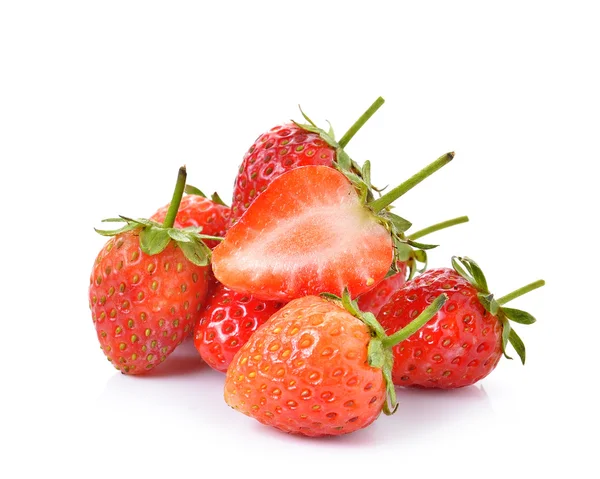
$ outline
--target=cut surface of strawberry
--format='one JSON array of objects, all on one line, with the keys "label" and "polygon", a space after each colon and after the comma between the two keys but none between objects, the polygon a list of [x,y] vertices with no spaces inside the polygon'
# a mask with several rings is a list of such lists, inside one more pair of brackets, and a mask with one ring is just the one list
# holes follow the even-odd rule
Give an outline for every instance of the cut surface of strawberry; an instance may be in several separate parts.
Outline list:
[{"label": "cut surface of strawberry", "polygon": [[294,169],[274,180],[230,230],[225,241],[213,251],[213,270],[218,280],[237,291],[247,292],[263,299],[289,300],[297,297],[325,292],[340,294],[346,286],[353,297],[369,289],[384,278],[393,260],[393,247],[391,235],[372,211],[365,207],[352,183],[340,172],[324,166],[307,166]]}]

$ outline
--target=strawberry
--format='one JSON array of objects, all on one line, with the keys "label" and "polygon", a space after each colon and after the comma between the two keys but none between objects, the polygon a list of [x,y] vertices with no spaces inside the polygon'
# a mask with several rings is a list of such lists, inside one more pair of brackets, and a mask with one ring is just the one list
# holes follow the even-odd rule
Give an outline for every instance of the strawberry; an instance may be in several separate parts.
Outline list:
[{"label": "strawberry", "polygon": [[236,222],[248,208],[258,195],[264,191],[270,182],[282,174],[299,166],[314,165],[335,166],[340,155],[349,160],[343,149],[350,140],[356,133],[380,107],[385,102],[380,96],[338,142],[334,138],[332,130],[326,132],[317,127],[307,116],[302,113],[308,124],[287,123],[273,127],[267,132],[259,136],[246,153],[244,157],[234,184],[231,221]]},{"label": "strawberry", "polygon": [[[386,304],[393,294],[405,284],[407,277],[407,270],[410,270],[409,280],[415,273],[417,260],[425,263],[423,271],[426,266],[427,257],[424,250],[416,250],[406,251],[407,257],[406,262],[398,261],[396,265],[397,272],[387,277],[370,290],[362,294],[357,298],[357,302],[360,309],[365,312],[370,312],[377,316],[382,307]],[[451,219],[428,227],[411,234],[408,238],[414,241],[428,234],[468,221],[468,216],[462,216],[457,218]],[[426,245],[420,244],[420,248],[432,248],[436,245]]]},{"label": "strawberry", "polygon": [[354,298],[382,281],[394,263],[395,254],[411,248],[412,241],[402,236],[411,223],[388,211],[389,204],[452,159],[454,154],[450,153],[443,156],[403,183],[380,198],[369,200],[370,182],[367,162],[361,179],[356,175],[350,175],[351,180],[336,169],[315,165],[300,167],[287,172],[272,181],[268,188],[258,197],[238,222],[230,228],[224,241],[215,248],[213,254],[213,271],[217,279],[231,289],[253,295],[260,299],[287,301],[302,296],[328,292],[339,296],[346,286]]},{"label": "strawberry", "polygon": [[234,357],[227,372],[225,384],[225,400],[233,408],[263,423],[287,432],[311,436],[342,435],[370,425],[381,413],[392,414],[396,408],[394,388],[390,377],[393,358],[391,347],[411,335],[442,306],[446,298],[443,294],[408,327],[392,336],[387,336],[372,314],[361,314],[345,290],[343,299],[329,300],[316,296],[307,296],[292,301],[276,313],[250,338]]},{"label": "strawberry", "polygon": [[238,293],[221,284],[214,289],[194,329],[194,343],[203,360],[213,368],[222,372],[226,371],[236,352],[246,343],[250,336],[276,312],[285,304],[275,301],[263,301],[243,293]]},{"label": "strawberry", "polygon": [[531,325],[535,320],[530,314],[523,311],[502,306],[507,302],[544,284],[544,280],[539,280],[499,299],[494,299],[488,289],[486,279],[478,265],[472,259],[456,257],[452,261],[454,269],[444,268],[430,270],[410,281],[393,295],[389,302],[383,307],[377,318],[387,332],[396,331],[407,324],[430,304],[433,299],[442,292],[447,294],[449,299],[443,308],[417,333],[393,349],[394,357],[393,380],[396,385],[448,389],[471,385],[484,378],[494,369],[510,341],[524,365],[525,359],[525,346],[508,321]]},{"label": "strawberry", "polygon": [[[187,185],[185,191],[189,193],[182,198],[174,224],[175,228],[200,227],[203,234],[220,237],[225,236],[229,224],[231,209],[222,202],[215,192],[210,200],[198,189]],[[158,209],[150,219],[160,223],[164,221],[170,205],[170,203]],[[206,240],[205,244],[212,249],[219,243],[215,240]]]},{"label": "strawberry", "polygon": [[118,221],[127,223],[117,231],[96,230],[102,235],[111,236],[96,258],[90,278],[89,300],[92,317],[101,348],[109,360],[117,369],[126,374],[142,374],[164,361],[181,342],[190,330],[206,296],[208,287],[210,250],[201,240],[216,238],[198,234],[198,228],[177,229],[172,227],[185,183],[186,172],[184,166],[180,171],[171,206],[163,225],[144,219],[134,220],[122,217],[104,221]]},{"label": "strawberry", "polygon": [[384,305],[388,302],[392,295],[406,283],[407,267],[406,263],[398,261],[397,264],[397,272],[385,278],[371,289],[363,293],[356,298],[359,308],[363,311],[370,312],[376,316]]}]

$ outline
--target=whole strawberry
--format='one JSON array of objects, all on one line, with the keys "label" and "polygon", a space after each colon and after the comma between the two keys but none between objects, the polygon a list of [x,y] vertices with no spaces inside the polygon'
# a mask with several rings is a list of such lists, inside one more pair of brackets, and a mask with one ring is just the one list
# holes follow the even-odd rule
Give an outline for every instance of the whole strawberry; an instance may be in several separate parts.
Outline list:
[{"label": "whole strawberry", "polygon": [[[427,255],[425,250],[436,247],[436,245],[428,245],[415,242],[416,240],[433,232],[438,231],[459,224],[468,222],[469,218],[466,215],[435,224],[411,234],[407,237],[412,241],[412,245],[406,244],[402,244],[403,250],[400,255],[400,259],[396,264],[396,272],[390,274],[370,290],[358,296],[357,301],[360,310],[364,312],[370,312],[374,315],[377,316],[384,305],[388,302],[392,295],[406,283],[407,277],[407,271],[410,271],[407,278],[411,280],[417,270],[417,261],[424,264],[423,268],[418,270],[422,273],[425,269],[427,264]],[[416,249],[411,246],[418,246],[421,249]]]},{"label": "whole strawberry", "polygon": [[273,127],[267,132],[259,136],[246,153],[244,157],[234,184],[231,221],[236,222],[248,208],[255,198],[264,191],[271,181],[285,172],[300,166],[313,165],[333,166],[339,163],[340,167],[352,169],[351,161],[342,150],[353,136],[385,101],[380,97],[373,104],[338,142],[334,139],[332,131],[326,132],[317,127],[307,116],[302,113],[308,123],[303,125],[292,122]]},{"label": "whole strawberry", "polygon": [[[175,228],[200,227],[203,234],[220,237],[224,237],[230,222],[231,209],[222,202],[219,197],[215,193],[210,200],[198,189],[187,185],[185,191],[190,193],[182,197],[174,224]],[[150,219],[160,223],[164,222],[170,206],[170,203],[158,209]],[[212,249],[219,243],[215,240],[206,240],[205,242],[208,247]]]},{"label": "whole strawberry", "polygon": [[393,381],[396,385],[448,389],[471,385],[484,378],[494,369],[510,341],[524,364],[525,360],[525,346],[508,321],[530,324],[536,320],[529,314],[523,311],[502,306],[508,301],[543,285],[544,281],[537,281],[497,300],[489,291],[485,277],[477,264],[469,258],[453,257],[454,269],[444,268],[429,270],[410,281],[397,291],[383,308],[377,318],[388,333],[401,329],[429,305],[436,296],[442,293],[447,294],[449,299],[441,310],[419,331],[401,344],[393,348],[394,358]]},{"label": "whole strawberry", "polygon": [[171,207],[163,225],[144,219],[134,220],[123,217],[106,221],[126,222],[125,226],[115,231],[97,231],[102,235],[112,236],[97,256],[90,278],[89,301],[93,320],[102,349],[109,361],[120,371],[127,374],[143,374],[165,360],[190,331],[206,297],[208,285],[210,249],[202,242],[203,236],[197,233],[197,228],[177,229],[172,227],[185,183],[186,169],[181,167]]},{"label": "whole strawberry", "polygon": [[327,300],[317,296],[308,296],[292,301],[276,313],[250,338],[235,356],[227,371],[225,387],[225,400],[233,408],[263,423],[287,432],[309,436],[342,435],[370,425],[382,413],[391,414],[396,409],[394,388],[390,378],[393,358],[390,348],[412,334],[439,310],[446,299],[444,295],[436,299],[423,314],[402,331],[388,337],[372,315],[360,313],[346,291],[341,302]]},{"label": "whole strawberry", "polygon": [[209,297],[196,325],[194,331],[194,344],[203,360],[214,369],[222,372],[226,371],[235,354],[247,341],[253,333],[285,304],[281,302],[259,300],[247,294],[236,292],[219,283]]}]

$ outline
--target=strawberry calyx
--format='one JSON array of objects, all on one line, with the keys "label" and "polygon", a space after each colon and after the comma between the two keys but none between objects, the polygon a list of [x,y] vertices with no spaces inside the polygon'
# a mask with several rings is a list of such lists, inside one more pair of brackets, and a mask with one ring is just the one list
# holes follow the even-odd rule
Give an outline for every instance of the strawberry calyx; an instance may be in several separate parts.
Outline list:
[{"label": "strawberry calyx", "polygon": [[[434,224],[410,234],[406,238],[406,243],[401,243],[396,245],[397,255],[398,259],[406,264],[409,272],[407,280],[412,279],[416,272],[422,273],[427,269],[428,259],[426,250],[435,248],[439,245],[421,243],[416,241],[422,237],[441,230],[460,224],[468,222],[469,220],[468,216],[461,216]],[[392,269],[387,275],[395,274]],[[418,267],[418,263],[422,263],[422,267]]]},{"label": "strawberry calyx", "polygon": [[207,266],[210,262],[211,250],[202,240],[207,239],[220,241],[224,238],[201,234],[202,227],[189,227],[181,229],[173,226],[181,201],[184,190],[187,174],[185,166],[179,169],[178,177],[172,200],[163,223],[161,224],[153,220],[142,218],[134,219],[123,216],[101,220],[104,222],[120,222],[126,224],[115,230],[104,230],[95,228],[96,232],[104,236],[113,236],[138,229],[140,245],[143,252],[149,255],[155,255],[161,253],[171,241],[175,242],[189,261],[198,266]]},{"label": "strawberry calyx", "polygon": [[370,183],[370,164],[365,161],[365,166],[361,167],[349,157],[344,148],[354,136],[384,103],[385,101],[382,97],[378,97],[373,103],[359,118],[342,137],[338,142],[335,138],[335,134],[329,121],[329,128],[327,132],[319,127],[306,115],[304,111],[300,108],[300,112],[307,123],[299,123],[292,120],[297,126],[307,131],[318,134],[321,139],[336,151],[334,166],[343,173],[354,183],[362,186],[366,195],[373,188]]},{"label": "strawberry calyx", "polygon": [[[365,206],[370,209],[377,219],[390,233],[394,247],[394,257],[389,274],[395,274],[399,271],[397,267],[397,262],[410,262],[411,258],[426,264],[427,258],[425,250],[431,249],[437,246],[416,242],[414,238],[406,237],[405,232],[412,226],[411,222],[391,212],[392,203],[425,179],[450,162],[454,157],[454,153],[450,152],[443,155],[431,163],[402,183],[377,199],[372,199],[365,202]],[[411,269],[410,278],[414,275],[415,265]]]},{"label": "strawberry calyx", "polygon": [[[381,190],[373,186],[371,180],[371,165],[369,160],[365,161],[362,167],[352,160],[344,150],[345,146],[356,133],[380,107],[385,102],[380,96],[363,114],[340,140],[336,141],[331,124],[327,132],[319,127],[300,109],[307,124],[294,123],[299,127],[317,134],[329,145],[336,150],[336,158],[334,162],[334,167],[348,178],[358,192],[361,202],[370,209],[377,219],[391,234],[394,246],[394,260],[391,265],[388,275],[399,273],[397,261],[409,263],[410,278],[414,277],[415,272],[424,270],[427,262],[426,250],[438,246],[416,242],[414,238],[407,238],[404,234],[412,225],[412,223],[391,211],[391,203],[448,163],[454,158],[454,152],[447,153],[430,164],[401,184],[388,192],[375,198],[374,192],[380,193]],[[424,267],[419,270],[416,266],[417,262],[424,263]]]},{"label": "strawberry calyx", "polygon": [[[187,194],[200,196],[204,198],[208,198],[206,194],[205,194],[198,188],[192,185],[186,184],[184,190]],[[220,205],[224,206],[229,207],[220,197],[216,191],[210,197],[211,201]]]},{"label": "strawberry calyx", "polygon": [[447,294],[441,294],[418,316],[403,328],[388,336],[384,329],[371,312],[361,312],[356,301],[352,299],[346,287],[341,298],[330,293],[322,293],[321,297],[334,302],[355,317],[360,320],[370,329],[371,337],[368,347],[368,361],[370,366],[381,370],[383,375],[386,387],[386,399],[383,406],[383,412],[387,415],[394,414],[398,406],[395,389],[392,379],[392,372],[394,361],[392,348],[415,333],[429,321],[441,308],[448,299]]},{"label": "strawberry calyx", "polygon": [[467,257],[452,256],[452,265],[455,271],[472,285],[478,292],[478,298],[485,310],[499,319],[502,325],[502,349],[504,356],[508,359],[513,359],[506,353],[506,348],[509,342],[517,353],[522,363],[525,364],[526,352],[524,343],[512,327],[510,321],[524,325],[533,324],[536,320],[530,313],[517,309],[502,306],[512,300],[544,285],[545,280],[538,280],[522,287],[502,297],[496,299],[489,289],[484,273],[475,261]]}]

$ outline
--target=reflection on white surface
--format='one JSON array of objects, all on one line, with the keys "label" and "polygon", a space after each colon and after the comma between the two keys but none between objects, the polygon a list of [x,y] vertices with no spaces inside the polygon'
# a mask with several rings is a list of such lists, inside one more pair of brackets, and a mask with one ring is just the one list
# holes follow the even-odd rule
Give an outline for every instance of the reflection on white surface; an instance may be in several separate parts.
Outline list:
[{"label": "reflection on white surface", "polygon": [[[173,352],[164,363],[147,374],[138,376],[129,376],[116,372],[107,382],[104,390],[98,398],[97,403],[99,409],[113,414],[118,411],[129,416],[127,420],[132,420],[139,416],[142,420],[148,412],[152,412],[157,418],[168,417],[207,407],[214,407],[213,402],[222,401],[224,375],[211,369],[207,364],[203,362],[195,348],[192,340],[188,339]],[[211,404],[205,404],[209,400]]]},{"label": "reflection on white surface", "polygon": [[111,422],[118,422],[120,417],[131,425],[139,421],[141,428],[146,428],[149,416],[156,427],[181,422],[189,427],[210,425],[221,429],[235,425],[239,432],[248,435],[249,440],[312,444],[327,448],[357,446],[361,448],[380,447],[383,443],[392,444],[414,443],[420,440],[428,441],[432,436],[450,431],[455,428],[466,429],[471,424],[481,429],[483,423],[492,421],[494,416],[489,398],[483,386],[476,385],[451,391],[397,388],[399,408],[391,418],[382,414],[371,426],[355,433],[336,438],[324,438],[318,439],[289,435],[261,424],[230,409],[223,400],[224,375],[212,369],[201,360],[190,339],[181,345],[160,367],[143,376],[127,376],[116,372],[107,382],[105,389],[97,399],[98,412],[109,414]]},{"label": "reflection on white surface", "polygon": [[399,405],[397,412],[390,419],[396,423],[398,427],[394,434],[400,436],[409,436],[413,441],[416,435],[431,435],[442,429],[456,426],[490,417],[493,413],[490,400],[483,386],[479,385],[474,385],[454,390],[442,390],[397,388],[397,394]]}]

